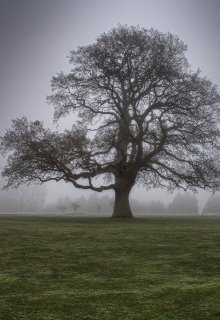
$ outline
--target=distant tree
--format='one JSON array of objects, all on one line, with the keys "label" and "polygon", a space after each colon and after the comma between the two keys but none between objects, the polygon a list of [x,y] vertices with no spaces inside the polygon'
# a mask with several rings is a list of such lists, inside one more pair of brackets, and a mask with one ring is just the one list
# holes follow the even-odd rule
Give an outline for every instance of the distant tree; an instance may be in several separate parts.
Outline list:
[{"label": "distant tree", "polygon": [[[4,190],[0,190],[0,212],[27,212],[25,213],[34,212],[38,212],[44,210],[45,201],[46,195],[46,186],[44,185],[42,186],[28,186],[30,187],[23,186],[21,187],[17,190],[12,190],[8,191]],[[0,185],[2,185],[3,181],[0,181]]]},{"label": "distant tree", "polygon": [[20,207],[24,210],[22,211],[31,212],[38,211],[43,209],[46,197],[46,188],[45,184],[40,186],[32,186],[20,188],[16,191],[17,195],[19,197]]},{"label": "distant tree", "polygon": [[99,204],[97,204],[96,207],[97,214],[100,214],[101,210],[101,205]]},{"label": "distant tree", "polygon": [[153,200],[149,202],[148,202],[146,206],[146,211],[145,211],[146,213],[159,214],[164,214],[168,211],[167,210],[165,206],[161,201],[157,200]]},{"label": "distant tree", "polygon": [[131,198],[131,207],[133,212],[135,213],[142,214],[146,214],[147,212],[147,205],[145,201],[139,201],[139,200],[135,198]]},{"label": "distant tree", "polygon": [[220,212],[220,196],[218,192],[217,194],[210,196],[210,197],[205,205],[203,210],[202,213],[205,214],[218,214],[219,216]]},{"label": "distant tree", "polygon": [[62,215],[66,209],[66,206],[62,204],[58,205],[58,209],[61,211]]},{"label": "distant tree", "polygon": [[181,214],[179,213],[186,214],[197,214],[198,212],[198,201],[195,195],[193,193],[193,195],[187,192],[182,192],[184,193],[177,193],[172,202],[168,205],[167,210],[168,213],[177,214]]},{"label": "distant tree", "polygon": [[74,112],[76,119],[71,129],[60,133],[45,129],[40,121],[28,122],[26,118],[14,120],[12,127],[1,140],[2,152],[9,153],[8,162],[2,174],[7,180],[7,187],[34,182],[61,181],[70,182],[76,188],[89,189],[99,192],[113,188],[115,195],[113,217],[132,217],[129,201],[129,193],[137,181],[149,188],[156,187],[192,189],[199,187],[213,190],[219,187],[219,161],[217,148],[219,132],[218,126],[220,98],[215,86],[198,72],[192,71],[185,57],[186,45],[176,36],[169,33],[165,34],[152,29],[148,30],[137,27],[118,26],[109,32],[101,35],[94,44],[81,47],[70,53],[71,72],[66,75],[62,72],[52,79],[52,89],[54,93],[48,99],[55,107],[55,120]]},{"label": "distant tree", "polygon": [[71,204],[72,209],[74,210],[74,214],[76,214],[77,210],[81,207],[80,206],[79,202],[75,201],[74,200]]}]

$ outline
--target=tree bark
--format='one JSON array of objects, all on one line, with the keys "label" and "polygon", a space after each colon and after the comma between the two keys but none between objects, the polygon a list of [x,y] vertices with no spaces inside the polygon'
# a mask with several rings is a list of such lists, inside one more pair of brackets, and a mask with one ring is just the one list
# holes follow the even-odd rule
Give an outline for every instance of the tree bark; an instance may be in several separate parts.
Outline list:
[{"label": "tree bark", "polygon": [[132,188],[134,184],[134,179],[130,179],[126,177],[123,178],[119,178],[116,183],[115,190],[115,197],[114,210],[112,216],[112,218],[133,218],[132,212],[130,206],[129,199],[129,195]]}]

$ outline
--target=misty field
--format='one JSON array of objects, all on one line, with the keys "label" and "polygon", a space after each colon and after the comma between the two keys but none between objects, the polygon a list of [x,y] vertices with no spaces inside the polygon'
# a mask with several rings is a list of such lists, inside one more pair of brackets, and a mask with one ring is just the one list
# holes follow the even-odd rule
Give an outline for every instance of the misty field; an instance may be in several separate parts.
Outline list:
[{"label": "misty field", "polygon": [[145,320],[220,320],[220,219],[211,217],[185,218],[154,218],[122,220],[113,220],[105,218],[31,217],[0,216],[0,320],[65,320],[69,319],[84,320],[94,319]]}]

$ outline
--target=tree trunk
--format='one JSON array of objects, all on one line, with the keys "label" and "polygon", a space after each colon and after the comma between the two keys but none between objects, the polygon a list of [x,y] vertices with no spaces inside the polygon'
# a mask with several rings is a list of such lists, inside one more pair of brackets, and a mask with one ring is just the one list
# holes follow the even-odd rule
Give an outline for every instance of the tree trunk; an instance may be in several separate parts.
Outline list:
[{"label": "tree trunk", "polygon": [[122,179],[116,179],[118,180],[116,184],[115,191],[115,198],[114,209],[113,213],[112,218],[131,218],[133,217],[129,201],[129,195],[134,183],[133,179],[124,178]]}]

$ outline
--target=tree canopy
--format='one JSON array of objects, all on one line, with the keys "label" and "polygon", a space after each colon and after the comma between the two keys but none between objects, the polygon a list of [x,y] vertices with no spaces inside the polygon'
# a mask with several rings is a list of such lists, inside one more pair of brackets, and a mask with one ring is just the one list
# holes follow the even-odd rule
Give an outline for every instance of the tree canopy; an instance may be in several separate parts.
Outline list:
[{"label": "tree canopy", "polygon": [[107,33],[102,34],[94,44],[80,47],[76,51],[71,51],[69,59],[72,69],[67,75],[62,72],[52,78],[51,84],[53,92],[47,99],[55,108],[54,117],[56,121],[67,115],[74,117],[72,129],[59,132],[46,129],[40,121],[28,122],[26,118],[14,120],[12,126],[1,140],[3,153],[9,152],[7,164],[2,174],[7,180],[7,187],[18,186],[25,183],[55,181],[63,180],[72,183],[74,187],[93,190],[99,192],[111,189],[115,191],[114,217],[132,217],[129,202],[129,193],[136,182],[142,183],[146,188],[157,187],[192,189],[199,187],[215,190],[219,187],[218,127],[220,98],[216,87],[207,79],[201,76],[199,71],[193,71],[189,65],[185,56],[186,46],[178,37],[169,33],[165,34],[153,29],[143,29],[139,27],[118,26]]}]

